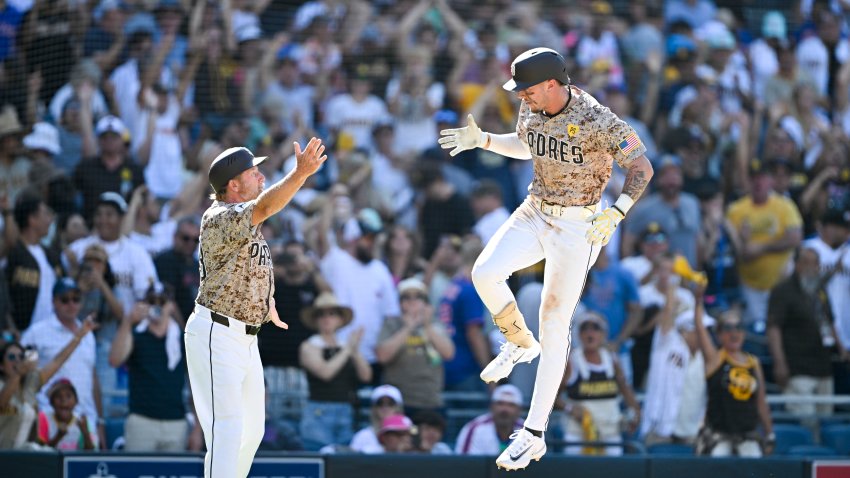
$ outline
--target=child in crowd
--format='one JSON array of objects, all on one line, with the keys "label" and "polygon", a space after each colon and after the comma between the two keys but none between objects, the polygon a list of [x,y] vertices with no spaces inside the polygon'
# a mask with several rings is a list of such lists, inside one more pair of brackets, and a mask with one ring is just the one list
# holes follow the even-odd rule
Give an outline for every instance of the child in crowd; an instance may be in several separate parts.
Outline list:
[{"label": "child in crowd", "polygon": [[39,411],[38,426],[38,434],[39,442],[58,450],[93,450],[97,448],[97,432],[88,422],[85,416],[79,416],[73,412],[78,402],[77,392],[70,380],[64,378],[56,381],[49,389],[48,396],[53,412]]}]

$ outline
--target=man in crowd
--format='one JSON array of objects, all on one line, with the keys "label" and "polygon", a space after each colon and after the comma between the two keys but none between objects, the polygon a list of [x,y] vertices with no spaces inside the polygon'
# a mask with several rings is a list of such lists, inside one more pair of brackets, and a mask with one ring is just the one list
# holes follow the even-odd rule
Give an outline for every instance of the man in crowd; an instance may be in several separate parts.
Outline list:
[{"label": "man in crowd", "polygon": [[506,448],[514,431],[522,428],[523,422],[520,416],[523,404],[523,397],[518,388],[513,385],[507,384],[496,387],[491,396],[490,411],[473,419],[462,428],[458,436],[455,447],[455,453],[470,455],[498,455]]},{"label": "man in crowd", "polygon": [[174,299],[179,309],[180,315],[183,319],[188,318],[194,307],[194,301],[197,296],[200,279],[199,268],[199,262],[195,257],[200,235],[200,225],[197,218],[187,217],[178,222],[173,238],[173,244],[172,248],[163,252],[154,258],[154,263],[160,282],[174,292]]}]

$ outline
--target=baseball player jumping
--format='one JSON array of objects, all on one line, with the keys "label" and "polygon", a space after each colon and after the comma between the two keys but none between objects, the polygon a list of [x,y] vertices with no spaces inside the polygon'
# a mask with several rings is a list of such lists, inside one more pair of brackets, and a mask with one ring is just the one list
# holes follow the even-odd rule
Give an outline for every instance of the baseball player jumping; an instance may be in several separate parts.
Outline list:
[{"label": "baseball player jumping", "polygon": [[185,344],[188,371],[196,413],[204,434],[207,451],[204,464],[204,477],[247,477],[264,432],[265,408],[263,373],[257,343],[257,334],[262,324],[270,320],[280,327],[288,328],[277,316],[272,298],[274,290],[272,265],[269,248],[259,229],[263,221],[281,210],[301,187],[309,176],[317,171],[326,158],[321,140],[313,137],[302,152],[299,143],[295,144],[296,168],[285,177],[264,191],[265,178],[257,167],[267,158],[255,157],[247,148],[230,148],[221,153],[212,163],[209,172],[210,183],[215,192],[215,200],[202,217],[200,240],[200,286],[195,308],[186,325]]},{"label": "baseball player jumping", "polygon": [[[496,466],[510,470],[525,468],[532,459],[538,460],[547,452],[543,435],[563,376],[570,347],[570,324],[589,270],[619,224],[650,181],[653,171],[645,153],[646,149],[632,128],[590,95],[570,83],[564,58],[552,49],[536,48],[522,53],[511,64],[512,79],[504,85],[504,89],[516,92],[521,102],[516,133],[496,134],[482,132],[470,114],[467,127],[441,131],[440,145],[453,156],[462,151],[479,147],[510,157],[533,160],[534,174],[527,197],[491,239],[477,260],[472,272],[473,284],[507,340],[499,355],[480,373],[483,381],[494,382],[508,376],[516,362],[529,362],[542,353],[530,408],[524,428],[514,433],[510,444],[496,460]],[[505,281],[513,272],[536,263],[546,258],[540,314],[539,344],[529,330]],[[602,209],[600,199],[612,172],[612,161],[615,157],[620,166],[628,170],[622,193],[613,205]]]}]

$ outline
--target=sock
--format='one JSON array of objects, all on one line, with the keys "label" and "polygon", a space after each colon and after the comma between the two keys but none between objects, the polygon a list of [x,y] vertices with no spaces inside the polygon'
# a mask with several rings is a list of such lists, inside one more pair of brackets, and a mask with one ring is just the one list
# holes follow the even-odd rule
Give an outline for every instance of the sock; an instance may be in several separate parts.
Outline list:
[{"label": "sock", "polygon": [[526,428],[524,429],[530,432],[533,435],[539,438],[542,438],[543,434],[543,432],[541,431],[531,429],[527,427],[523,427]]}]

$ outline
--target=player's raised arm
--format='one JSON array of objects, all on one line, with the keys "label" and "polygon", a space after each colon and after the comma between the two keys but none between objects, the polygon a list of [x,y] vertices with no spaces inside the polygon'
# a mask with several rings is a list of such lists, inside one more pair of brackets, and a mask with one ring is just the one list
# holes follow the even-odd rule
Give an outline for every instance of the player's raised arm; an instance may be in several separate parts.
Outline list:
[{"label": "player's raised arm", "polygon": [[441,137],[438,141],[443,149],[452,149],[449,154],[454,156],[463,151],[479,147],[506,156],[519,159],[531,159],[531,154],[527,146],[518,137],[516,132],[504,134],[496,134],[484,132],[477,125],[472,114],[468,114],[468,126],[460,128],[440,130]]},{"label": "player's raised arm", "polygon": [[269,217],[283,209],[302,186],[308,177],[315,173],[327,158],[323,153],[325,148],[320,139],[313,136],[302,152],[300,144],[296,142],[294,146],[296,161],[296,167],[282,179],[264,191],[258,196],[252,215],[252,224],[256,225],[264,221]]}]

